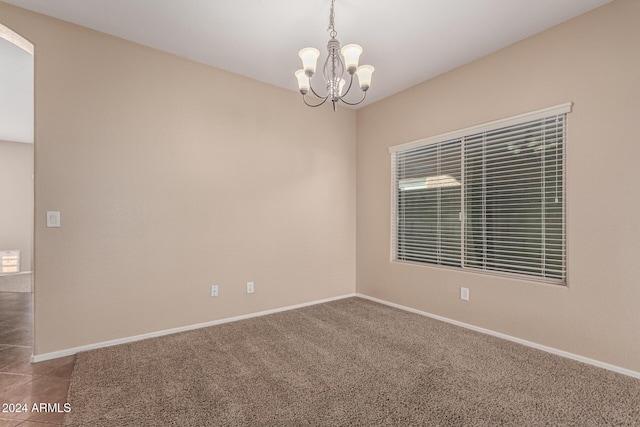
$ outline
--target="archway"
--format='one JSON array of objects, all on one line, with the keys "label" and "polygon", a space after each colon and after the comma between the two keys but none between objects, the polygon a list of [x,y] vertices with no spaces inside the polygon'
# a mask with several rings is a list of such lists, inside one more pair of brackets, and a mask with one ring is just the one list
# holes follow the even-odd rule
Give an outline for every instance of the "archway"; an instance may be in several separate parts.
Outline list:
[{"label": "archway", "polygon": [[[34,45],[4,25],[0,24],[0,183],[2,202],[0,206],[0,290],[3,294],[3,313],[8,318],[3,320],[0,335],[0,344],[33,347],[33,287],[34,266],[33,262],[34,244]],[[12,296],[5,293],[17,294]]]}]

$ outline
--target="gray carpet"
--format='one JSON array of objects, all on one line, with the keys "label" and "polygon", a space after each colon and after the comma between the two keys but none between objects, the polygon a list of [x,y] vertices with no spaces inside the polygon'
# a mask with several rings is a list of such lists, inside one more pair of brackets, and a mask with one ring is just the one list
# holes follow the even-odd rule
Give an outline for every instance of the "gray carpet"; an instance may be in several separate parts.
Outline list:
[{"label": "gray carpet", "polygon": [[73,410],[66,417],[68,426],[302,426],[382,426],[536,426],[540,425],[567,426],[625,425],[640,426],[640,380],[590,366],[476,332],[358,298],[351,298],[267,316],[78,354],[68,394]]}]

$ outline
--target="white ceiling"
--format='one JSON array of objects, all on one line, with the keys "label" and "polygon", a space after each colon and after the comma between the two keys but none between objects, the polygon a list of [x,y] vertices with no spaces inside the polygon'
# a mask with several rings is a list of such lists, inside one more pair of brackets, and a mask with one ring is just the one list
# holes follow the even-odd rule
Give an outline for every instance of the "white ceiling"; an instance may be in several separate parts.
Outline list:
[{"label": "white ceiling", "polygon": [[[297,85],[293,73],[301,67],[297,52],[304,47],[311,46],[322,50],[320,61],[324,61],[326,43],[329,37],[327,31],[330,0],[7,0],[3,1],[9,3],[224,69],[267,83],[297,91]],[[334,20],[341,44],[358,43],[365,49],[360,62],[376,66],[367,103],[379,100],[495,51],[611,1],[604,0],[336,0]]]}]

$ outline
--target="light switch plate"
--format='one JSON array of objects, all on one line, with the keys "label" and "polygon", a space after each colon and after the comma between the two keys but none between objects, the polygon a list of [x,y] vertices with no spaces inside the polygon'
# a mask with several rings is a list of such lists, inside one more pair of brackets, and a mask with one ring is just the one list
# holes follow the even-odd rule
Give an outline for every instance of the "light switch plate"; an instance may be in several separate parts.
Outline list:
[{"label": "light switch plate", "polygon": [[51,228],[54,227],[60,227],[60,212],[58,211],[47,211],[47,227]]}]

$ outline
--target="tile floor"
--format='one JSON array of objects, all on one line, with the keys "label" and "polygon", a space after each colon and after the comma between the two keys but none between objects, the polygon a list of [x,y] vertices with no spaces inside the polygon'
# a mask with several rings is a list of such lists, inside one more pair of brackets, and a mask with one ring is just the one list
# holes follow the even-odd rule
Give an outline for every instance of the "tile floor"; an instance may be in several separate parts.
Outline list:
[{"label": "tile floor", "polygon": [[[46,426],[58,426],[64,423],[64,412],[32,411],[34,403],[59,404],[61,411],[66,400],[70,379],[74,364],[74,356],[31,364],[33,327],[32,318],[33,303],[31,293],[0,292],[0,427],[29,426],[41,427]],[[27,405],[28,412],[16,412],[11,404]]]}]

